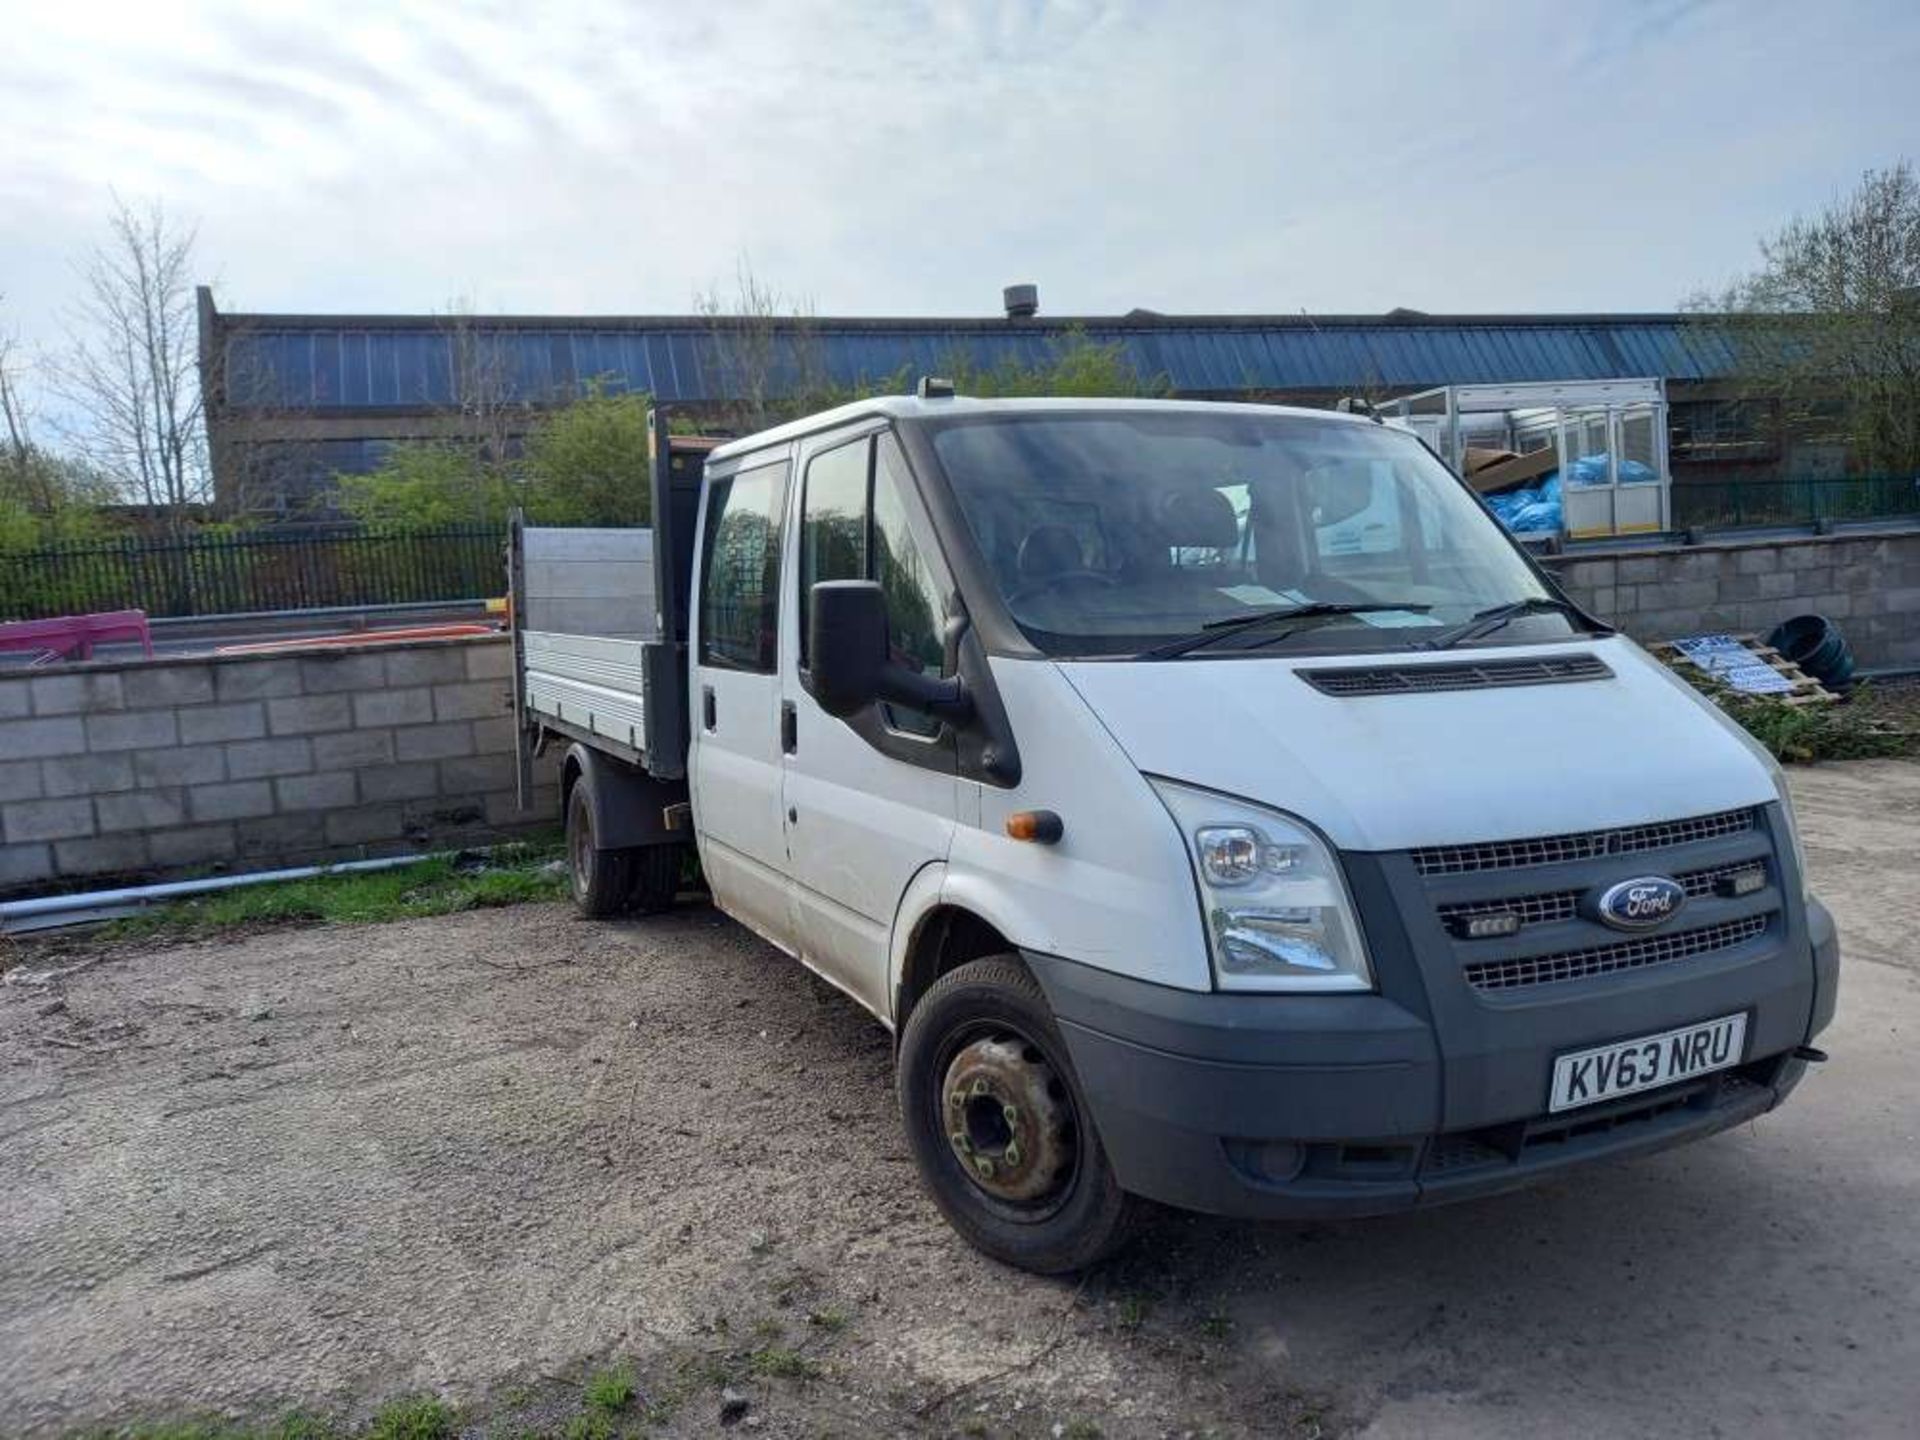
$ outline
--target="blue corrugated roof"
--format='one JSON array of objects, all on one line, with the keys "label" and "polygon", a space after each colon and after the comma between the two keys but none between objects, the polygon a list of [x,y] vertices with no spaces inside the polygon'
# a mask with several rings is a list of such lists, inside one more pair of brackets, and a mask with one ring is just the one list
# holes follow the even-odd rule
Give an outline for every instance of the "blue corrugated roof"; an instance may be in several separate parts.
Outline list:
[{"label": "blue corrugated roof", "polygon": [[[1176,393],[1399,390],[1444,384],[1642,377],[1700,381],[1733,374],[1735,361],[1727,340],[1675,316],[1333,317],[1091,319],[1079,321],[822,320],[780,323],[771,335],[775,389],[785,389],[806,370],[847,388],[953,368],[960,357],[977,369],[1043,362],[1076,328],[1098,343],[1116,343],[1142,377],[1162,377]],[[436,408],[454,403],[456,332],[444,318],[261,316],[220,317],[231,405],[307,411]],[[551,320],[517,318],[463,321],[460,344],[499,377],[508,398],[537,404],[566,399],[596,378],[667,401],[710,401],[733,397],[743,342],[701,319]]]}]

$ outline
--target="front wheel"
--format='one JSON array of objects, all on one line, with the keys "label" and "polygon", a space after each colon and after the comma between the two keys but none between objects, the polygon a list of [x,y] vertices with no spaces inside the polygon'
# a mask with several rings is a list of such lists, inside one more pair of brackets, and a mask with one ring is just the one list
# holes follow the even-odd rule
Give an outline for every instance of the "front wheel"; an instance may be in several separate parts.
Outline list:
[{"label": "front wheel", "polygon": [[1023,965],[1008,955],[969,962],[939,979],[916,1005],[900,1040],[898,1084],[905,1131],[921,1177],[944,1216],[970,1244],[1002,1262],[1043,1275],[1077,1270],[1098,1262],[1124,1243],[1139,1204],[1120,1188],[1093,1127],[1061,1037],[1038,985]]}]

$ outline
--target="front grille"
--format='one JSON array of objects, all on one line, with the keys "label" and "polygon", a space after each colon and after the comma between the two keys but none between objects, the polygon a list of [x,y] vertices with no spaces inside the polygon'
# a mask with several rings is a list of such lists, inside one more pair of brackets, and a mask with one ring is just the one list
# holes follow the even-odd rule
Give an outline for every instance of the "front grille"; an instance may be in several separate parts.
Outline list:
[{"label": "front grille", "polygon": [[1586,653],[1483,662],[1439,663],[1304,670],[1297,672],[1302,679],[1326,695],[1344,698],[1578,682],[1612,678],[1613,671],[1597,657]]},{"label": "front grille", "polygon": [[1564,982],[1664,964],[1737,946],[1762,935],[1770,924],[1771,916],[1758,915],[1692,930],[1546,956],[1469,963],[1463,970],[1468,983],[1480,991],[1499,991]]},{"label": "front grille", "polygon": [[[1584,889],[1573,889],[1493,901],[1444,904],[1436,907],[1441,920],[1451,928],[1456,923],[1480,915],[1516,913],[1522,926],[1562,922],[1577,918]],[[1685,873],[1673,877],[1682,885],[1691,900],[1713,895],[1719,881],[1730,875],[1764,867],[1764,861],[1758,857]]]},{"label": "front grille", "polygon": [[1750,832],[1756,827],[1756,812],[1749,808],[1674,821],[1530,839],[1430,847],[1412,851],[1416,868],[1422,876],[1443,875],[1524,868],[1597,859],[1671,847]]}]

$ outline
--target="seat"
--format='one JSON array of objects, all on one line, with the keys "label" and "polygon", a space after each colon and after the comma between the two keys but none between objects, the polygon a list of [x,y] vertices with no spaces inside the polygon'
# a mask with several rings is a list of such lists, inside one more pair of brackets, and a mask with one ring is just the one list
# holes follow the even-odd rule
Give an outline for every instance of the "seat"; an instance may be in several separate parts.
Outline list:
[{"label": "seat", "polygon": [[1078,534],[1070,527],[1055,522],[1037,525],[1023,540],[1016,555],[1019,579],[1026,584],[1044,581],[1060,575],[1084,571],[1086,566]]},{"label": "seat", "polygon": [[1210,488],[1179,489],[1166,496],[1160,507],[1160,529],[1168,547],[1174,550],[1213,550],[1224,561],[1233,557],[1239,545],[1239,525],[1231,502],[1220,491]]}]

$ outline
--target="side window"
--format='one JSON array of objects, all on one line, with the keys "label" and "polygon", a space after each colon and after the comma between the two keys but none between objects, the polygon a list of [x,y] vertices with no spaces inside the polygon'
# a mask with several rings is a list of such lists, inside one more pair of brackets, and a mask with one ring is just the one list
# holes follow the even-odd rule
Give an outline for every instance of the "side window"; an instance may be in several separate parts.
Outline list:
[{"label": "side window", "polygon": [[771,674],[776,668],[779,549],[788,467],[783,463],[745,471],[713,483],[709,489],[701,571],[699,660],[702,664]]},{"label": "side window", "polygon": [[[944,670],[943,604],[932,570],[911,534],[902,495],[908,484],[905,466],[893,436],[884,435],[877,441],[872,514],[872,577],[879,582],[886,598],[892,659],[924,674],[940,675]],[[883,704],[883,716],[890,727],[913,734],[934,735],[941,729],[937,719]]]},{"label": "side window", "polygon": [[867,578],[868,483],[871,439],[864,437],[858,441],[817,455],[807,464],[802,502],[799,592],[799,627],[801,666],[807,665],[812,586],[818,581]]}]

